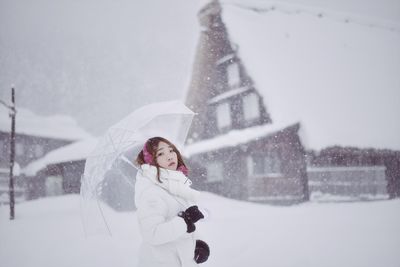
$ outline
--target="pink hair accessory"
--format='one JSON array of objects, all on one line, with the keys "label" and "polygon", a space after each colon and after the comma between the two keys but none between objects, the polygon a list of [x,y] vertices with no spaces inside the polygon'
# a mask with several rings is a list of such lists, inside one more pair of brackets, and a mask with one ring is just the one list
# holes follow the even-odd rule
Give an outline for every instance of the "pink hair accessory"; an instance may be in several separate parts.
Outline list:
[{"label": "pink hair accessory", "polygon": [[145,163],[150,164],[153,162],[153,155],[152,157],[151,153],[148,152],[146,146],[147,146],[147,142],[146,142],[143,148],[143,154]]}]

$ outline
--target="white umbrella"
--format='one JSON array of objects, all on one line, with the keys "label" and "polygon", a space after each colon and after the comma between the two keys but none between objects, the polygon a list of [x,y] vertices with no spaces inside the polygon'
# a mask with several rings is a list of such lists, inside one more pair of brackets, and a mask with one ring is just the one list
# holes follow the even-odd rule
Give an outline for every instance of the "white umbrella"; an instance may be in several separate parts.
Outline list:
[{"label": "white umbrella", "polygon": [[81,207],[83,223],[86,235],[97,233],[111,233],[111,231],[103,212],[111,207],[115,210],[134,210],[134,180],[136,173],[134,161],[147,139],[157,136],[163,137],[171,141],[178,149],[182,149],[194,115],[192,111],[179,101],[168,101],[155,103],[141,107],[108,129],[86,161],[84,174],[81,180]]}]

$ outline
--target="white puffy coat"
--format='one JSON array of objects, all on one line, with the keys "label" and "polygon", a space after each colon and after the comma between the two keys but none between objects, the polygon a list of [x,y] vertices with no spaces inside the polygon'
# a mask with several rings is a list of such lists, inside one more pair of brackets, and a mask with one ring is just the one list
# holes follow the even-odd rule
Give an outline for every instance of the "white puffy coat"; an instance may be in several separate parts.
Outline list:
[{"label": "white puffy coat", "polygon": [[199,192],[190,188],[191,181],[179,171],[172,171],[160,168],[160,178],[163,183],[159,183],[156,178],[157,170],[154,166],[143,164],[136,175],[135,194],[135,201],[137,209],[137,215],[142,236],[143,242],[139,252],[139,262],[138,267],[187,267],[198,266],[194,259],[194,254],[196,238],[195,233],[187,233],[187,226],[183,218],[177,216],[178,213],[195,204]]}]

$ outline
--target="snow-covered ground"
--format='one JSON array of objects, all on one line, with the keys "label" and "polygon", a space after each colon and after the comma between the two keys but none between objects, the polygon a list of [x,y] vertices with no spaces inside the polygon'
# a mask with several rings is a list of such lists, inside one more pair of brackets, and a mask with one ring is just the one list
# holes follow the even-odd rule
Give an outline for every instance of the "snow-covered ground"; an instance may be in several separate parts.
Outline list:
[{"label": "snow-covered ground", "polygon": [[[209,211],[208,219],[197,227],[211,247],[211,258],[203,266],[256,267],[272,266],[339,267],[375,267],[379,266],[392,267],[400,267],[400,199],[373,202],[351,203],[308,203],[287,207],[271,206],[235,201],[207,193],[203,204]],[[0,267],[11,267],[38,266],[43,267],[66,266],[70,267],[135,266],[139,245],[141,241],[135,212],[122,213],[106,212],[112,226],[113,237],[99,235],[85,238],[80,218],[79,197],[75,194],[20,203],[16,207],[16,220],[8,221],[8,206],[0,206]]]}]

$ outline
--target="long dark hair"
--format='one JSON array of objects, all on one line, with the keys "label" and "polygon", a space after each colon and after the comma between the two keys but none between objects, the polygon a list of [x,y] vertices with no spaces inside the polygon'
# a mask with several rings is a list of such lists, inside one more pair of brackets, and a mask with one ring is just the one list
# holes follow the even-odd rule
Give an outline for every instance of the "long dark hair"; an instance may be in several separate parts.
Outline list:
[{"label": "long dark hair", "polygon": [[157,162],[157,149],[160,142],[163,142],[169,145],[177,155],[177,159],[178,161],[177,165],[177,169],[181,167],[182,166],[186,168],[187,168],[185,163],[184,162],[181,154],[174,144],[173,144],[168,140],[164,138],[160,137],[153,137],[149,139],[148,139],[145,145],[145,147],[148,153],[150,153],[153,159],[150,163],[145,161],[143,149],[141,150],[136,159],[136,163],[140,165],[145,164],[149,164],[155,166],[157,169],[157,178],[160,183],[163,183],[160,179],[160,167]]}]

